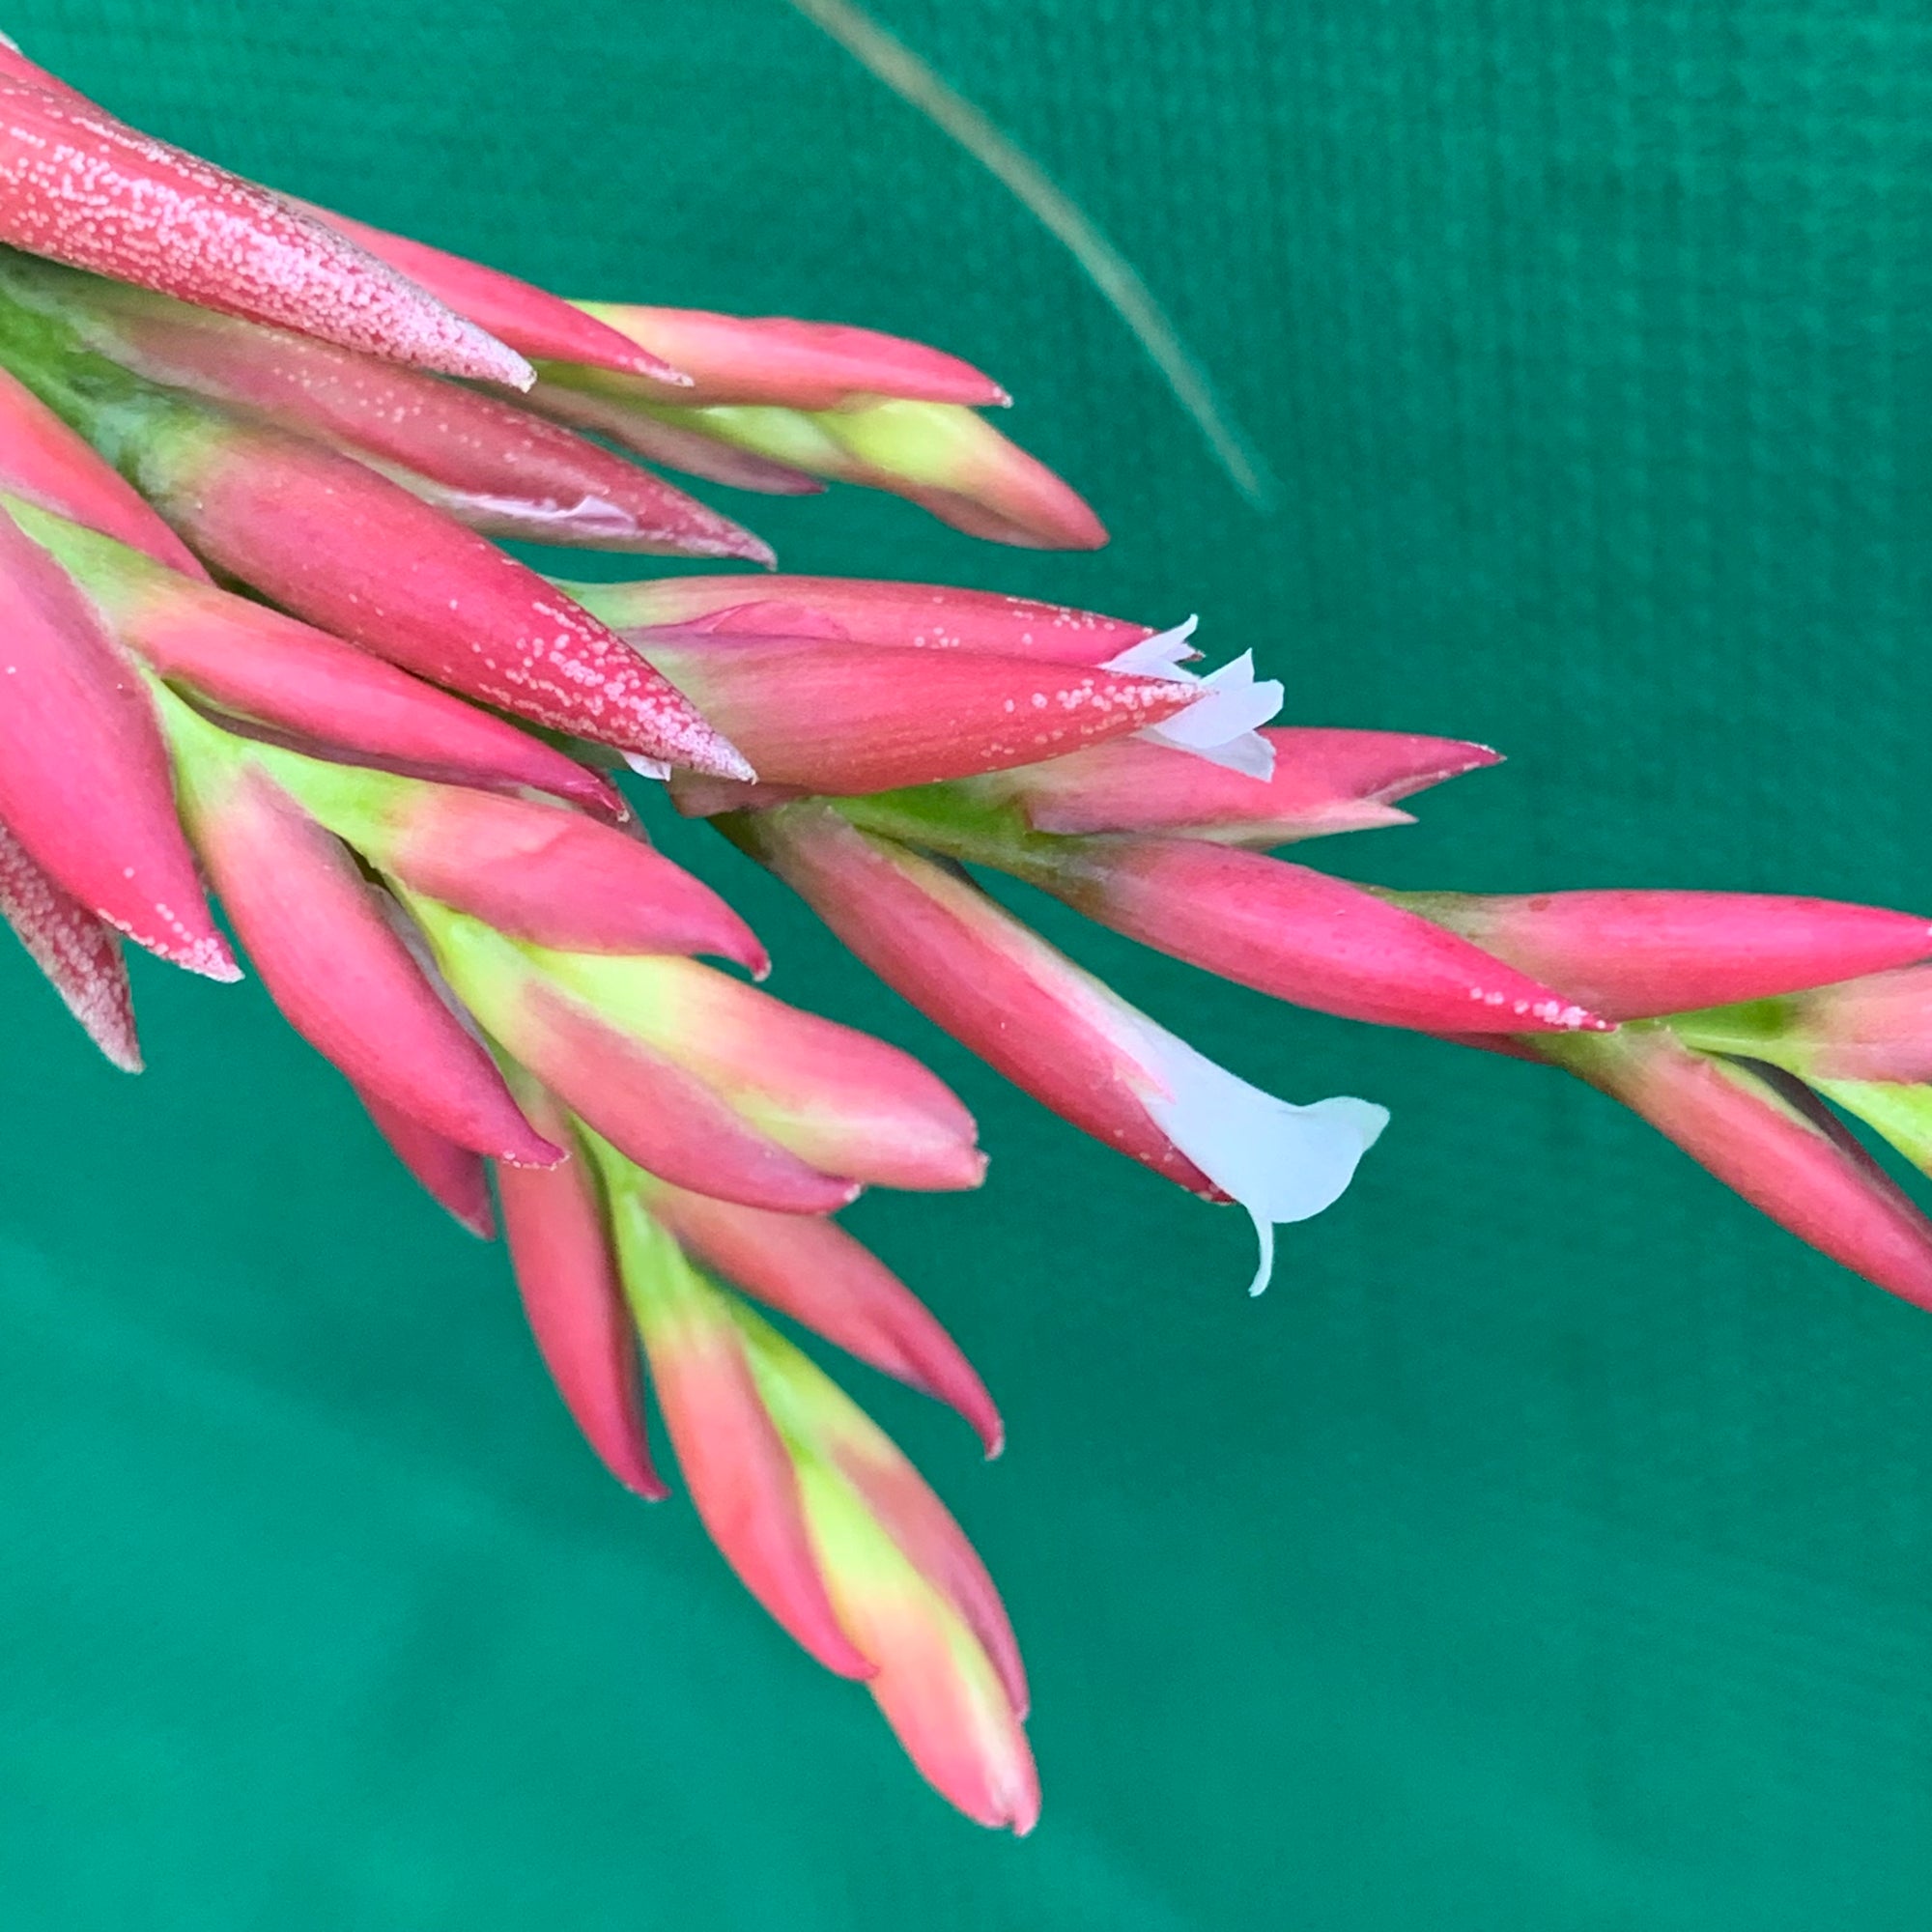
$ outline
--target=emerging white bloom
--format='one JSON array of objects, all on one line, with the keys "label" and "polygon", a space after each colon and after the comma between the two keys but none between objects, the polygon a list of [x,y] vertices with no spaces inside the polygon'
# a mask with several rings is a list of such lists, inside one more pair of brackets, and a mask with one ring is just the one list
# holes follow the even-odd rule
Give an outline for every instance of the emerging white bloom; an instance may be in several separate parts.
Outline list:
[{"label": "emerging white bloom", "polygon": [[1250,1214],[1259,1241],[1258,1266],[1248,1292],[1257,1296],[1266,1289],[1274,1267],[1274,1226],[1309,1219],[1333,1204],[1347,1189],[1362,1157],[1377,1142],[1391,1117],[1382,1105],[1340,1095],[1302,1105],[1287,1102],[1242,1080],[1164,1028],[1032,934],[1025,935],[1052,966],[1055,998],[1110,1043],[1118,1073],[1157,1127],[1197,1169]]},{"label": "emerging white bloom", "polygon": [[1101,668],[1122,673],[1163,676],[1197,686],[1201,695],[1187,709],[1160,724],[1143,729],[1136,736],[1203,757],[1212,763],[1265,781],[1273,774],[1274,749],[1258,732],[1278,714],[1286,694],[1280,681],[1256,679],[1251,650],[1206,676],[1193,672],[1182,664],[1199,618],[1191,616],[1182,624],[1140,641],[1109,660]]},{"label": "emerging white bloom", "polygon": [[1122,1009],[1141,1037],[1147,1081],[1141,1095],[1150,1115],[1181,1152],[1251,1215],[1259,1242],[1258,1267],[1248,1293],[1258,1296],[1268,1286],[1274,1264],[1274,1227],[1313,1217],[1345,1193],[1360,1160],[1379,1137],[1391,1117],[1381,1105],[1341,1095],[1301,1106],[1287,1102],[1246,1082],[1130,1008]]}]

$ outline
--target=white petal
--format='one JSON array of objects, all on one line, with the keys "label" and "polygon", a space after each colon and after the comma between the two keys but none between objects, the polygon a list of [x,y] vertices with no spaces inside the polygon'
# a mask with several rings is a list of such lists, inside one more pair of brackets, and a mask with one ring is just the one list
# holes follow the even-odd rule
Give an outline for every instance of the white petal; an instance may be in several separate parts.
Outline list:
[{"label": "white petal", "polygon": [[1347,1189],[1361,1158],[1379,1137],[1389,1118],[1386,1108],[1355,1098],[1337,1096],[1301,1107],[1286,1102],[1247,1083],[1135,1011],[1140,1060],[1151,1079],[1143,1099],[1157,1125],[1206,1176],[1251,1213],[1260,1242],[1260,1264],[1250,1293],[1263,1293],[1272,1272],[1274,1224],[1305,1220],[1328,1207]]},{"label": "white petal", "polygon": [[1255,678],[1252,650],[1203,677],[1182,666],[1178,658],[1197,620],[1190,618],[1185,624],[1131,646],[1101,667],[1112,671],[1163,676],[1198,687],[1200,695],[1182,713],[1135,734],[1139,738],[1202,756],[1210,762],[1264,781],[1273,776],[1274,752],[1257,730],[1279,713],[1285,695],[1281,682]]},{"label": "white petal", "polygon": [[647,779],[663,781],[669,780],[671,765],[667,761],[637,753],[627,751],[621,753],[627,766],[635,773]]},{"label": "white petal", "polygon": [[1179,625],[1143,639],[1121,652],[1097,668],[1105,670],[1132,675],[1177,675],[1192,681],[1194,674],[1180,668],[1182,659],[1191,654],[1190,639],[1199,622],[1198,615],[1191,615]]}]

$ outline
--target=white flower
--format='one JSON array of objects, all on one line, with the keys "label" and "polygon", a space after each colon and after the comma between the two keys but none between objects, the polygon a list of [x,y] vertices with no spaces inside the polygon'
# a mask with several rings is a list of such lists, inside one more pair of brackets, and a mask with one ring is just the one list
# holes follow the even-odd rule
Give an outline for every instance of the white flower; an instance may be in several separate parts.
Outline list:
[{"label": "white flower", "polygon": [[1280,681],[1256,679],[1251,651],[1203,677],[1181,665],[1199,618],[1190,616],[1184,623],[1130,646],[1100,667],[1108,671],[1167,677],[1198,687],[1201,696],[1183,711],[1160,724],[1144,728],[1136,736],[1203,757],[1211,763],[1264,781],[1272,776],[1275,753],[1258,729],[1277,716],[1286,695]]}]

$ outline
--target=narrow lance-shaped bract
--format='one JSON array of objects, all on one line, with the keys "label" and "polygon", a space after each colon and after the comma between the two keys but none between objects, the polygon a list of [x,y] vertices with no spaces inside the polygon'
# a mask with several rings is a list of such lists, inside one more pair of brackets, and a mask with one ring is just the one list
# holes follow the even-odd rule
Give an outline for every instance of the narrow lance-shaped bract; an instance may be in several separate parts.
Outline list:
[{"label": "narrow lance-shaped bract", "polygon": [[192,859],[176,819],[166,754],[139,671],[107,635],[98,615],[59,566],[0,512],[0,674],[6,701],[0,705],[0,818],[36,863],[88,912],[162,957],[219,980],[238,977],[232,958],[208,911]]},{"label": "narrow lance-shaped bract", "polygon": [[345,849],[274,780],[268,752],[222,733],[166,692],[156,693],[175,753],[183,814],[242,943],[286,1019],[358,1087],[463,1148],[512,1161],[547,1164],[562,1156],[522,1118],[487,1053],[440,1000]]},{"label": "narrow lance-shaped bract", "polygon": [[671,362],[690,381],[682,392],[660,384],[606,374],[607,364],[574,367],[546,360],[542,372],[550,383],[628,399],[687,406],[769,405],[803,412],[827,412],[884,398],[980,407],[1005,405],[1009,399],[998,384],[958,358],[923,344],[866,328],[782,317],[748,318],[692,309],[580,301],[574,307],[628,341]]},{"label": "narrow lance-shaped bract", "polygon": [[[619,399],[598,389],[596,416],[586,425],[628,444],[636,422],[639,454],[667,461],[664,445],[651,440],[660,426],[779,464],[790,470],[898,494],[967,534],[1024,548],[1094,550],[1106,544],[1107,530],[1085,501],[1052,470],[1007,439],[971,409],[949,403],[883,400],[814,412],[750,404],[686,408]],[[567,392],[559,407],[551,384],[540,383],[529,400],[538,409],[554,409],[565,419],[582,421]]]},{"label": "narrow lance-shaped bract", "polygon": [[768,1212],[675,1188],[639,1171],[630,1179],[645,1206],[693,1257],[735,1287],[803,1323],[856,1357],[953,1407],[978,1433],[989,1458],[999,1455],[1004,1442],[1004,1427],[984,1385],[952,1337],[904,1283],[846,1229],[831,1218]]},{"label": "narrow lance-shaped bract", "polygon": [[704,629],[727,635],[815,636],[935,650],[960,649],[1097,667],[1155,634],[1149,626],[1042,600],[940,584],[778,574],[764,578],[694,576],[607,583],[566,582],[560,586],[619,634],[667,629]]},{"label": "narrow lance-shaped bract", "polygon": [[1575,999],[1613,1020],[1644,1018],[1816,986],[1932,957],[1932,923],[1920,916],[1837,901],[1750,894],[1605,890],[1509,895],[1388,892],[1380,896],[1444,926],[1524,971],[1567,989]]},{"label": "narrow lance-shaped bract", "polygon": [[1843,1129],[1794,1083],[1783,1088],[1747,1065],[1690,1050],[1662,1023],[1636,1022],[1605,1037],[1540,1037],[1523,1042],[1537,1057],[1548,1058],[1633,1109],[1771,1219],[1840,1264],[1904,1299],[1932,1309],[1932,1225]]},{"label": "narrow lance-shaped bract", "polygon": [[137,1072],[143,1068],[127,969],[117,935],[46,873],[4,826],[0,826],[0,913],[73,1016],[110,1063],[125,1071]]},{"label": "narrow lance-shaped bract", "polygon": [[472,528],[497,537],[639,553],[772,561],[770,549],[750,532],[629,461],[507,401],[327,344],[49,266],[11,276],[59,310],[87,347],[144,378],[322,441],[363,461]]},{"label": "narrow lance-shaped bract", "polygon": [[377,259],[267,189],[129,128],[57,82],[51,88],[23,74],[17,59],[0,78],[0,242],[216,309],[287,327],[358,351],[451,374],[527,387],[533,374],[523,357]]}]

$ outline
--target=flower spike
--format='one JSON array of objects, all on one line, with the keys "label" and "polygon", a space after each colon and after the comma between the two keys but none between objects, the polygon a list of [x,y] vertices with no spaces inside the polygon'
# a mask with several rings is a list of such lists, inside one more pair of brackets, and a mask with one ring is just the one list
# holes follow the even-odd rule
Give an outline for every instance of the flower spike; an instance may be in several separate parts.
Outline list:
[{"label": "flower spike", "polygon": [[953,1804],[985,1826],[1030,1832],[1038,1814],[1038,1783],[1022,1727],[1027,1690],[1010,1627],[984,1569],[951,1518],[890,1441],[803,1355],[695,1269],[633,1191],[608,1168],[621,1265],[680,1466],[709,1530],[749,1588],[810,1653],[839,1674],[863,1679],[919,1769]]}]

